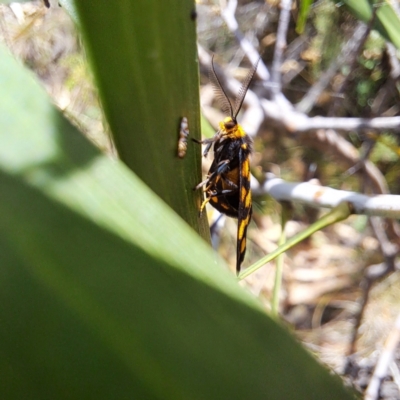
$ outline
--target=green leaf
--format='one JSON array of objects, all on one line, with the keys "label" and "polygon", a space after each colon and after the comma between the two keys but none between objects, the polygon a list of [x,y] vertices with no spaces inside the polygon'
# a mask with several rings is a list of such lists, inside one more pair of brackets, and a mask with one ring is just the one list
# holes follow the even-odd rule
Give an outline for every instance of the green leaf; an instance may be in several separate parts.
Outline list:
[{"label": "green leaf", "polygon": [[49,102],[46,95],[29,74],[0,47],[0,85],[2,89],[0,100],[0,349],[1,399],[165,399],[352,399],[340,382],[321,366],[280,326],[266,315],[258,302],[241,288],[202,239],[120,162],[109,160],[90,144]]},{"label": "green leaf", "polygon": [[338,1],[336,0],[337,3],[344,3],[357,18],[367,23],[371,20],[376,11],[376,17],[373,26],[382,36],[394,44],[400,50],[400,20],[395,12],[389,3],[385,1],[365,0],[348,0]]},{"label": "green leaf", "polygon": [[[204,218],[200,227],[197,212],[201,203],[201,192],[192,190],[202,179],[200,146],[192,142],[191,138],[200,139],[199,86],[196,38],[196,24],[193,18],[194,2],[190,0],[122,0],[117,3],[106,1],[98,1],[95,8],[91,2],[83,1],[76,2],[84,37],[98,84],[102,103],[121,159],[158,195],[199,232],[200,228],[204,237],[208,237],[208,227]],[[187,155],[182,161],[176,156],[180,119],[187,116],[190,132]]]}]

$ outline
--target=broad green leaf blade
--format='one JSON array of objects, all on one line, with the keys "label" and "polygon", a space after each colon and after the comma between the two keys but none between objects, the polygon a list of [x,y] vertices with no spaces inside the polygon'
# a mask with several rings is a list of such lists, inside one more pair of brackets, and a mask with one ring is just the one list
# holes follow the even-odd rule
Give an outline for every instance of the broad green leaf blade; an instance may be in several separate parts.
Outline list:
[{"label": "broad green leaf blade", "polygon": [[0,189],[0,322],[0,349],[0,399],[121,399],[351,399],[340,381],[325,370],[281,327],[264,313],[259,303],[239,287],[235,279],[220,266],[221,262],[201,239],[121,163],[109,160],[90,145],[50,104],[44,92],[27,72],[0,47]]},{"label": "broad green leaf blade", "polygon": [[[145,183],[199,232],[198,210],[200,203],[200,192],[191,190],[201,181],[200,146],[192,142],[191,138],[200,139],[199,88],[196,36],[196,25],[193,15],[195,7],[193,0],[123,0],[116,2],[101,0],[96,2],[96,7],[89,1],[76,1],[81,27],[100,91],[101,98],[120,157]],[[177,144],[181,117],[187,117],[190,131],[187,155],[183,161],[177,157]],[[204,237],[209,237],[205,221],[203,219],[202,232]]]},{"label": "broad green leaf blade", "polygon": [[376,18],[373,27],[385,38],[394,44],[400,50],[400,20],[391,6],[387,1],[361,0],[344,0],[339,2],[335,1],[339,3],[344,3],[357,18],[367,23],[372,20],[375,10],[376,12]]}]

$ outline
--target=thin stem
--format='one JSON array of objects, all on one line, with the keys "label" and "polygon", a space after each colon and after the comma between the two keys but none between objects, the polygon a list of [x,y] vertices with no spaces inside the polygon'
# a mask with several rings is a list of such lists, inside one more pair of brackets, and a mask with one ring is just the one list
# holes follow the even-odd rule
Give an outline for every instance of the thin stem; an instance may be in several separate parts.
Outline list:
[{"label": "thin stem", "polygon": [[301,232],[294,236],[281,246],[274,251],[257,262],[239,274],[238,279],[241,280],[248,276],[266,264],[274,259],[282,253],[285,252],[303,240],[307,238],[317,231],[318,231],[328,226],[346,219],[352,214],[352,206],[347,202],[343,202],[336,207],[302,232]]},{"label": "thin stem", "polygon": [[[276,266],[275,281],[271,306],[271,312],[273,316],[277,317],[279,313],[279,299],[281,290],[283,273],[283,267],[284,253],[282,253],[277,257]],[[287,222],[289,218],[289,215],[291,210],[290,203],[282,203],[281,229],[281,234],[278,243],[279,247],[283,245],[286,241],[285,228]]]}]

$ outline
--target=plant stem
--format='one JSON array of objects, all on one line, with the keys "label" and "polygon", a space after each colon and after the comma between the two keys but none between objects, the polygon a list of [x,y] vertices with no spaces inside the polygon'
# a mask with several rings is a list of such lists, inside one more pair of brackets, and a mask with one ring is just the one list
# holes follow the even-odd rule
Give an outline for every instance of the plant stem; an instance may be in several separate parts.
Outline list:
[{"label": "plant stem", "polygon": [[243,279],[260,268],[267,263],[274,259],[282,253],[288,250],[317,231],[335,223],[347,219],[351,215],[353,211],[350,203],[346,202],[341,202],[338,206],[334,208],[320,219],[303,231],[299,233],[280,246],[274,251],[261,259],[245,270],[238,276],[239,281]]},{"label": "plant stem", "polygon": [[[271,305],[271,314],[275,317],[277,317],[279,312],[279,297],[282,285],[283,267],[284,253],[282,253],[277,257],[276,266],[275,281],[274,285],[273,294]],[[281,228],[281,234],[278,243],[279,248],[286,242],[285,227],[291,213],[291,207],[290,203],[283,202],[282,205]]]}]

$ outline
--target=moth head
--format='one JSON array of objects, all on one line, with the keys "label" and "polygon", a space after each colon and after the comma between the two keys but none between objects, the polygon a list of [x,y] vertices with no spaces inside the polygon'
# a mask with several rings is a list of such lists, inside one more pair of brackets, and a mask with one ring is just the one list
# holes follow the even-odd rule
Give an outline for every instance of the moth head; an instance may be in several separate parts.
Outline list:
[{"label": "moth head", "polygon": [[234,128],[237,124],[236,120],[234,120],[230,117],[226,117],[223,121],[223,124],[225,128],[225,130],[229,131],[230,130]]}]

